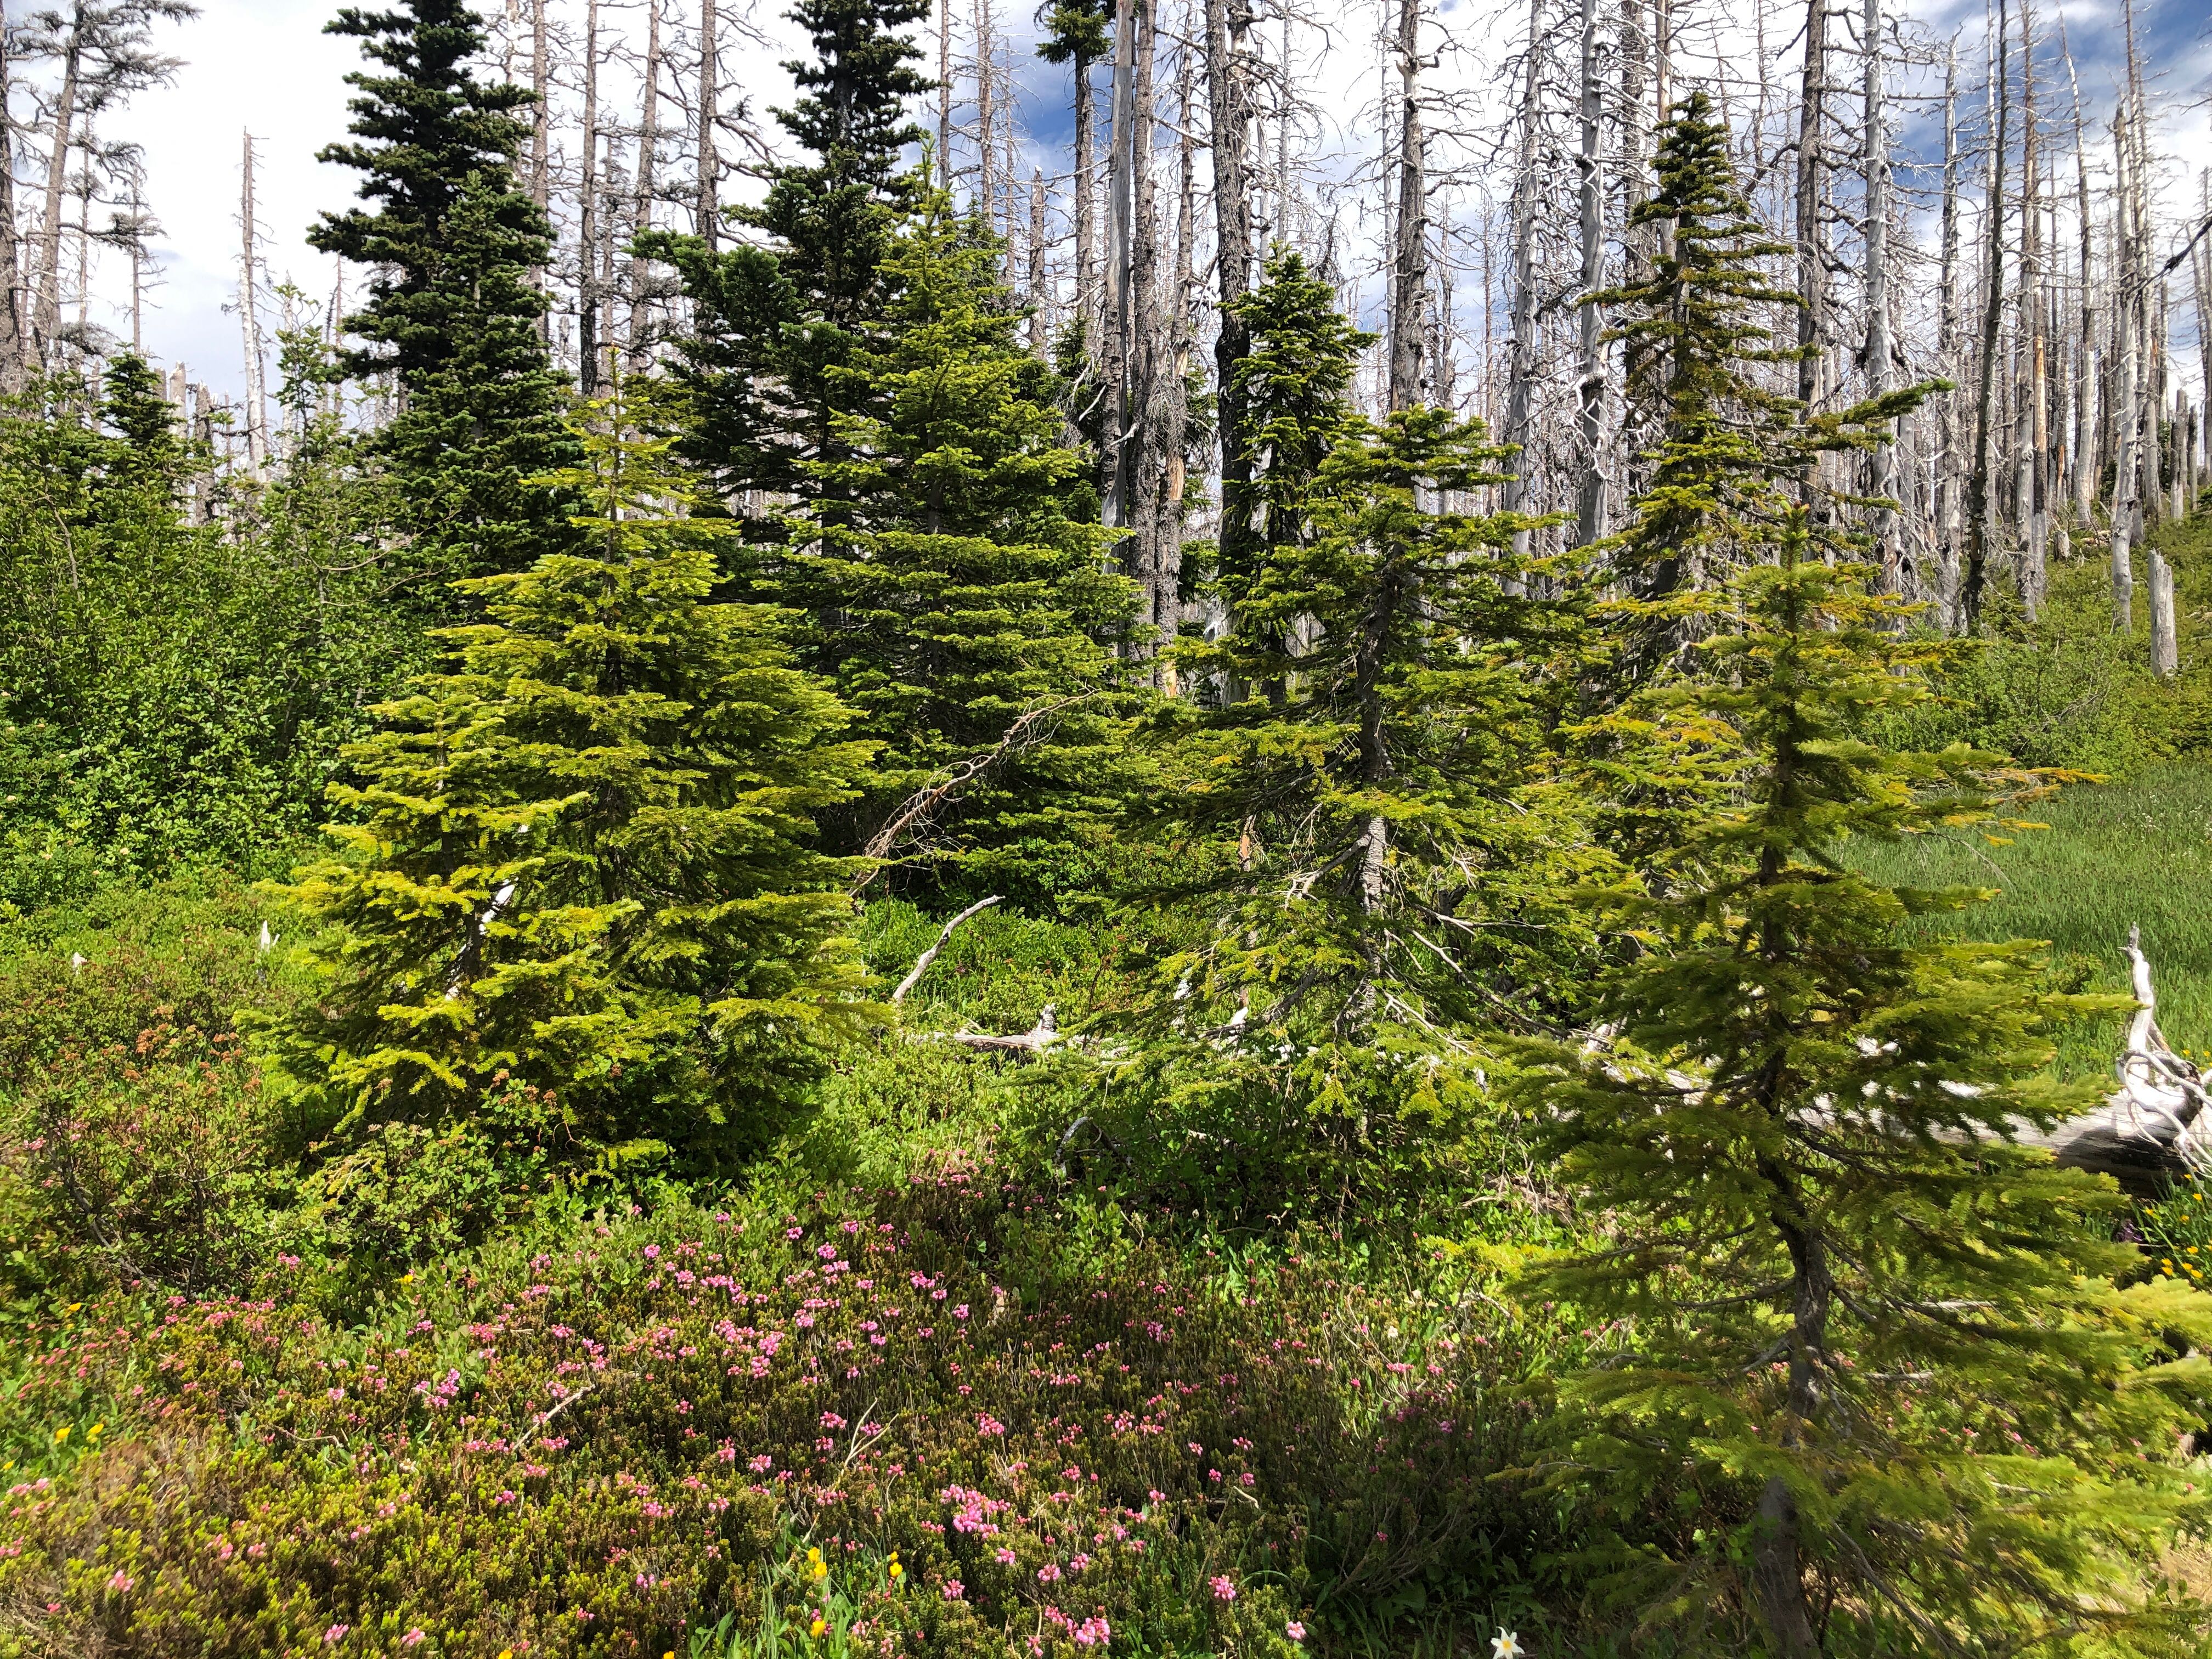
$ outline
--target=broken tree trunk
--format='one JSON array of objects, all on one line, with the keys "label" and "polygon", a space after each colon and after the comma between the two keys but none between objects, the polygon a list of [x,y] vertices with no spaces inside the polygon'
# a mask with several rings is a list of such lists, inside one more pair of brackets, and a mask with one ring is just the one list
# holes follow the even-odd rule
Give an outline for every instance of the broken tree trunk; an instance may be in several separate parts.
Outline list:
[{"label": "broken tree trunk", "polygon": [[2131,929],[2127,949],[2136,1006],[2125,1048],[2116,1060],[2117,1085],[2102,1107],[2042,1131],[2016,1124],[2014,1137],[2021,1144],[2047,1148],[2060,1165],[2112,1175],[2124,1188],[2140,1194],[2154,1193],[2162,1181],[2212,1167],[2212,1119],[2203,1115],[2208,1095],[2199,1067],[2174,1052],[2158,1024],[2151,970],[2136,929]]}]

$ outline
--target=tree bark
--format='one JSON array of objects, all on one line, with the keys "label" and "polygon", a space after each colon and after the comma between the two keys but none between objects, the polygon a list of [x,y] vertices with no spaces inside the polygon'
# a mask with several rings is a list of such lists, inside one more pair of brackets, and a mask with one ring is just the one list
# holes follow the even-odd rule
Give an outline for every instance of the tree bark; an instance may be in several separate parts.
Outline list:
[{"label": "tree bark", "polygon": [[23,384],[29,359],[28,308],[23,268],[23,251],[19,241],[14,177],[15,125],[12,114],[13,64],[8,56],[6,30],[0,27],[0,283],[5,289],[0,292],[0,395],[18,392]]},{"label": "tree bark", "polygon": [[2131,632],[2133,580],[2130,557],[2138,508],[2139,463],[2136,451],[2142,426],[2140,396],[2142,325],[2138,316],[2143,306],[2135,254],[2133,158],[2124,100],[2113,122],[2117,175],[2115,206],[2118,267],[2115,274],[2114,343],[2118,360],[2113,410],[2115,434],[2115,492],[2109,556],[2114,630]]},{"label": "tree bark", "polygon": [[600,336],[599,317],[600,295],[597,268],[599,258],[599,186],[598,47],[599,0],[587,0],[583,61],[583,104],[581,114],[581,167],[579,185],[579,237],[578,293],[579,387],[587,398],[596,392],[599,385]]},{"label": "tree bark", "polygon": [[1421,0],[1399,0],[1395,48],[1401,82],[1398,185],[1389,321],[1389,407],[1393,410],[1408,410],[1422,399],[1426,337],[1425,313],[1428,287],[1425,140],[1419,98]]},{"label": "tree bark", "polygon": [[[662,56],[659,30],[659,0],[647,0],[647,43],[644,65],[632,225],[633,240],[652,228],[657,171],[659,134],[659,82]],[[644,260],[632,258],[629,270],[629,287],[627,351],[633,366],[643,363],[650,355],[647,273]]]},{"label": "tree bark", "polygon": [[[1943,116],[1943,159],[1938,310],[1938,350],[1946,374],[1955,379],[1959,372],[1958,269],[1960,246],[1959,195],[1960,153],[1956,115],[1956,50],[1954,42],[1947,50]],[[1940,562],[1938,606],[1945,631],[1955,631],[1960,625],[1960,545],[1958,393],[1954,391],[1942,394],[1938,407],[1939,438],[1936,489],[1936,530]]]},{"label": "tree bark", "polygon": [[[1504,442],[1516,450],[1503,493],[1503,507],[1508,514],[1528,511],[1536,347],[1535,236],[1538,186],[1536,173],[1539,137],[1542,0],[1530,0],[1513,199],[1513,284]],[[1526,559],[1531,550],[1530,532],[1516,531],[1511,545],[1516,558]]]},{"label": "tree bark", "polygon": [[[1825,356],[1828,342],[1828,295],[1821,211],[1826,140],[1826,108],[1828,0],[1808,0],[1796,170],[1796,239],[1799,303],[1797,394],[1808,415],[1819,412],[1826,395]],[[1814,480],[1808,478],[1808,501],[1819,493]]]},{"label": "tree bark", "polygon": [[2078,526],[2087,529],[2098,496],[2100,453],[2096,435],[2100,424],[2096,398],[2102,372],[2098,338],[2094,272],[2094,227],[2079,82],[2061,18],[2062,46],[2072,95],[2074,148],[2076,160],[2080,301],[2073,389],[2073,438],[2069,448],[2074,517]]},{"label": "tree bark", "polygon": [[936,159],[939,186],[949,193],[952,182],[952,122],[954,71],[951,56],[951,0],[939,0],[938,53],[938,114]]},{"label": "tree bark", "polygon": [[39,252],[40,265],[33,311],[33,347],[41,365],[53,368],[57,339],[61,329],[60,273],[64,197],[65,193],[69,156],[75,142],[74,122],[80,97],[80,85],[87,19],[82,0],[72,7],[70,27],[64,50],[61,81],[55,103]]},{"label": "tree bark", "polygon": [[243,136],[240,206],[241,246],[240,307],[246,402],[245,434],[249,469],[258,474],[269,460],[264,353],[258,307],[258,258],[257,242],[254,143],[250,132]]},{"label": "tree bark", "polygon": [[1074,164],[1073,182],[1075,238],[1077,315],[1087,330],[1097,331],[1099,318],[1096,202],[1095,96],[1091,79],[1091,62],[1088,57],[1078,53],[1072,61],[1074,73]]},{"label": "tree bark", "polygon": [[1117,0],[1109,180],[1109,249],[1105,275],[1105,338],[1103,359],[1109,405],[1105,439],[1106,484],[1103,518],[1109,528],[1127,528],[1131,519],[1131,495],[1127,470],[1127,438],[1130,412],[1128,380],[1133,321],[1131,283],[1134,230],[1133,170],[1135,164],[1134,75],[1136,41],[1136,0]]},{"label": "tree bark", "polygon": [[1030,184],[1028,258],[1026,278],[1027,302],[1030,307],[1029,343],[1031,351],[1041,358],[1048,356],[1048,325],[1045,266],[1046,227],[1046,193],[1041,169],[1033,169]]},{"label": "tree bark", "polygon": [[[1865,0],[1863,17],[1863,84],[1862,166],[1865,222],[1865,372],[1869,396],[1879,398],[1890,390],[1892,348],[1889,327],[1889,163],[1886,136],[1885,68],[1881,46],[1884,21],[1881,0]],[[1890,591],[1902,591],[1905,582],[1895,510],[1878,505],[1871,514],[1876,561]],[[1897,495],[1895,427],[1886,422],[1881,441],[1870,455],[1869,495],[1886,501]]]},{"label": "tree bark", "polygon": [[717,144],[718,20],[715,0],[701,0],[701,57],[698,89],[696,231],[711,250],[716,246],[720,227],[719,198],[719,158]]},{"label": "tree bark", "polygon": [[1604,274],[1604,186],[1601,155],[1602,100],[1600,68],[1598,0],[1581,0],[1579,145],[1578,159],[1582,295],[1577,308],[1581,367],[1577,387],[1579,458],[1577,544],[1589,546],[1607,534],[1603,439],[1603,418],[1607,389],[1607,369],[1601,310],[1593,296],[1602,284]]},{"label": "tree bark", "polygon": [[1969,546],[1963,600],[1966,623],[1970,629],[1978,623],[1996,539],[1996,513],[1992,488],[1995,453],[1996,376],[2003,300],[2003,206],[2009,100],[2006,93],[2008,53],[2005,0],[1997,0],[1998,22],[1992,39],[1991,94],[1995,113],[1990,181],[1984,201],[1984,307],[1980,334],[1974,446],[1967,503]]},{"label": "tree bark", "polygon": [[975,38],[975,74],[976,88],[978,145],[978,184],[975,200],[987,228],[994,223],[996,207],[994,192],[995,81],[992,25],[988,0],[975,0],[973,21]]},{"label": "tree bark", "polygon": [[1205,0],[1206,77],[1216,234],[1216,276],[1219,298],[1218,327],[1214,348],[1222,487],[1218,550],[1223,568],[1235,575],[1249,573],[1254,540],[1250,502],[1251,458],[1245,441],[1243,398],[1237,383],[1242,364],[1250,351],[1250,331],[1234,309],[1252,287],[1252,220],[1248,159],[1249,104],[1243,45],[1249,18],[1247,0]]},{"label": "tree bark", "polygon": [[2039,149],[2033,58],[2033,0],[2021,0],[2022,164],[2021,255],[2017,325],[2022,335],[2015,422],[2015,520],[2022,543],[2019,588],[2025,613],[2033,621],[2043,603],[2047,555],[2047,524],[2043,473],[2047,438],[2044,374],[2046,338],[2044,329],[2043,282],[2039,191]]},{"label": "tree bark", "polygon": [[2153,671],[2160,680],[2173,678],[2179,667],[2173,577],[2171,566],[2154,548],[2148,555],[2151,607],[2151,640]]}]

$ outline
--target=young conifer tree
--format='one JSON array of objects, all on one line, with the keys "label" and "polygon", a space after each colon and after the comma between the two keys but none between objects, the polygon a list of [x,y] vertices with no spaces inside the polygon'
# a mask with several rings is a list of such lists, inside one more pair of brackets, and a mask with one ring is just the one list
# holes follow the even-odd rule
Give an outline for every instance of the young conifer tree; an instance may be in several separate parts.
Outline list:
[{"label": "young conifer tree", "polygon": [[802,660],[828,678],[884,748],[884,760],[853,822],[855,847],[882,830],[902,803],[965,763],[994,757],[929,815],[935,856],[963,864],[972,877],[1029,887],[1091,856],[1121,771],[1111,693],[1123,678],[1109,646],[1128,630],[1135,601],[1130,583],[1105,571],[1107,539],[1083,458],[1066,443],[1052,371],[1019,342],[1020,319],[1001,281],[997,246],[955,215],[949,196],[920,187],[919,201],[882,258],[889,301],[881,334],[842,371],[871,386],[874,412],[840,421],[841,459],[806,462],[816,499],[788,517],[784,551],[766,566],[766,581],[782,602],[803,611]]},{"label": "young conifer tree", "polygon": [[1559,1485],[1583,1494],[1596,1534],[1588,1553],[1644,1621],[1688,1643],[1777,1655],[2054,1651],[2160,1651],[2180,1622],[2142,1606],[2141,1574],[2185,1499],[2167,1458],[2205,1368],[2164,1362],[2212,1338],[2212,1304],[2171,1284],[2116,1290],[2136,1252],[2112,1242],[2117,1192],[2003,1137],[2087,1107],[2106,1085],[2051,1079],[2052,1022],[2112,1003],[2045,990],[2039,945],[1914,942],[1908,926],[1988,896],[1897,887],[1852,869],[1848,847],[1989,819],[1993,756],[1887,751],[1867,734],[1930,694],[1925,675],[1948,647],[1905,630],[1907,607],[1868,590],[1871,569],[1809,557],[1806,510],[1789,507],[1774,532],[1776,562],[1742,567],[1711,597],[1705,674],[1646,691],[1607,723],[1626,744],[1613,763],[1674,805],[1669,848],[1601,905],[1649,950],[1602,986],[1614,1043],[1535,1047],[1521,1086],[1554,1168],[1607,1223],[1607,1249],[1556,1261],[1526,1286],[1609,1334],[1598,1363],[1561,1383]]},{"label": "young conifer tree", "polygon": [[355,143],[329,145],[319,158],[360,170],[367,206],[325,216],[308,234],[312,245],[374,270],[368,303],[345,326],[368,344],[342,355],[349,375],[393,374],[402,394],[397,416],[374,440],[397,477],[401,523],[424,581],[521,569],[558,543],[566,514],[541,477],[576,459],[572,437],[562,421],[561,380],[550,363],[538,328],[548,301],[531,277],[550,258],[553,233],[544,212],[516,183],[513,165],[525,128],[514,113],[532,99],[523,88],[481,81],[470,66],[484,45],[483,25],[462,0],[408,0],[394,12],[342,11],[326,30],[355,37],[384,72],[352,74]]},{"label": "young conifer tree", "polygon": [[[1170,705],[1154,720],[1174,782],[1157,811],[1191,881],[1176,896],[1211,912],[1205,938],[1164,959],[1147,1022],[1163,1054],[1243,1097],[1206,1134],[1243,1149],[1258,1179],[1308,1180],[1333,1193],[1381,1171],[1437,1117],[1462,1128],[1479,1100],[1482,1036],[1554,972],[1529,969],[1530,909],[1558,910],[1548,852],[1559,803],[1541,787],[1537,761],[1571,629],[1571,607],[1508,592],[1519,515],[1482,515],[1448,506],[1498,480],[1506,455],[1480,426],[1425,407],[1396,413],[1376,428],[1350,408],[1351,369],[1364,342],[1294,254],[1279,256],[1243,309],[1254,338],[1243,370],[1255,459],[1253,492],[1267,507],[1260,563],[1238,585],[1239,629],[1212,644],[1185,643],[1178,659],[1226,706]],[[1266,1099],[1294,1103],[1289,1121],[1257,1115]]]},{"label": "young conifer tree", "polygon": [[729,496],[741,490],[764,490],[812,500],[829,482],[807,466],[842,455],[841,421],[874,409],[871,383],[850,369],[854,355],[869,344],[890,297],[883,261],[916,182],[901,164],[900,150],[922,135],[906,118],[907,100],[932,85],[909,66],[921,51],[902,31],[928,13],[928,0],[800,0],[788,15],[809,33],[813,57],[786,64],[801,94],[776,119],[807,157],[772,168],[763,202],[732,211],[766,240],[718,252],[703,237],[659,232],[640,239],[640,252],[675,266],[691,311],[691,328],[678,339],[675,375],[688,393],[684,453]]},{"label": "young conifer tree", "polygon": [[489,620],[444,631],[451,663],[380,710],[383,729],[347,752],[357,783],[333,787],[338,858],[306,869],[283,894],[313,923],[322,988],[279,1037],[277,1060],[340,1135],[388,1120],[443,1124],[476,1111],[494,1084],[511,1078],[552,1094],[558,1111],[544,1127],[557,1157],[574,1164],[675,1152],[682,1167],[708,1169],[754,1145],[829,1039],[864,1019],[863,977],[848,938],[854,866],[812,849],[814,815],[849,798],[872,745],[844,736],[848,711],[792,662],[775,611],[710,600],[728,520],[701,519],[663,441],[627,435],[624,409],[600,404],[582,465],[552,481],[588,506],[574,520],[577,551],[547,555],[526,571],[470,582]]},{"label": "young conifer tree", "polygon": [[1309,500],[1328,455],[1358,425],[1350,397],[1358,356],[1379,337],[1355,329],[1339,310],[1334,289],[1311,273],[1300,252],[1283,249],[1269,259],[1261,285],[1238,301],[1233,309],[1247,331],[1250,346],[1236,368],[1236,402],[1244,414],[1243,431],[1235,435],[1248,452],[1249,480],[1241,487],[1250,530],[1239,539],[1239,554],[1224,563],[1218,580],[1237,630],[1262,626],[1262,637],[1253,642],[1263,650],[1279,650],[1282,641],[1246,613],[1246,598],[1286,553],[1311,538],[1313,512]]},{"label": "young conifer tree", "polygon": [[[1648,484],[1636,497],[1631,522],[1605,546],[1613,569],[1627,578],[1637,598],[1658,601],[1723,580],[1770,528],[1788,500],[1783,487],[1802,482],[1821,452],[1872,447],[1883,422],[1917,404],[1936,386],[1913,386],[1836,413],[1808,419],[1797,401],[1761,384],[1761,367],[1799,360],[1805,348],[1779,345],[1762,312],[1798,305],[1796,291],[1772,282],[1763,268],[1791,249],[1772,240],[1751,211],[1733,173],[1728,130],[1701,89],[1676,107],[1662,138],[1655,192],[1631,211],[1631,228],[1659,228],[1666,232],[1642,279],[1595,297],[1623,321],[1607,337],[1625,343],[1627,396],[1638,410],[1638,427],[1661,434]],[[1649,673],[1694,629],[1693,618],[1653,611],[1629,631],[1628,667],[1633,678]]]}]

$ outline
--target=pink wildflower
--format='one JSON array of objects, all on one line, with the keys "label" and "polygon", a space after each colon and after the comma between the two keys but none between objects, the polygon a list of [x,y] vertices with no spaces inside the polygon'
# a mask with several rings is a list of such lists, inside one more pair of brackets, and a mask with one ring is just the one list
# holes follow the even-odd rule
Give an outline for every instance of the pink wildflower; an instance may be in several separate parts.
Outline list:
[{"label": "pink wildflower", "polygon": [[1306,1633],[1305,1628],[1300,1621],[1291,1620],[1285,1625],[1285,1634],[1291,1642],[1303,1642]]},{"label": "pink wildflower", "polygon": [[941,1598],[949,1601],[963,1600],[964,1594],[964,1586],[960,1580],[954,1578],[945,1582],[940,1589]]},{"label": "pink wildflower", "polygon": [[118,1593],[126,1593],[133,1588],[134,1580],[120,1570],[115,1572],[108,1582],[107,1587],[110,1590]]},{"label": "pink wildflower", "polygon": [[1217,1575],[1209,1579],[1209,1583],[1216,1599],[1224,1603],[1233,1602],[1237,1596],[1236,1587],[1227,1576]]}]

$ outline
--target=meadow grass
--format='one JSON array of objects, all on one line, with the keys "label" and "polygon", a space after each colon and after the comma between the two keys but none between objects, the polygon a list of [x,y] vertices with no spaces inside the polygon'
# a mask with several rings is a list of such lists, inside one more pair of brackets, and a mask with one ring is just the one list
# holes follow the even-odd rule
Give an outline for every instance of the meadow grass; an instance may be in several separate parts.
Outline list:
[{"label": "meadow grass", "polygon": [[[2033,811],[2045,828],[2014,832],[2001,843],[1978,830],[1854,848],[1852,861],[1872,875],[1911,886],[1978,886],[1995,894],[1986,903],[1914,925],[1929,933],[1996,939],[2023,938],[2048,941],[2061,981],[2087,990],[2126,990],[2124,946],[2131,927],[2140,927],[2159,1000],[2160,1024],[2174,1046],[2202,1054],[2212,1047],[2212,769],[2177,764],[2116,784],[2073,786]],[[2122,1018],[2078,1022],[2061,1033],[2059,1066],[2069,1077],[2109,1070],[2122,1037]]]}]

